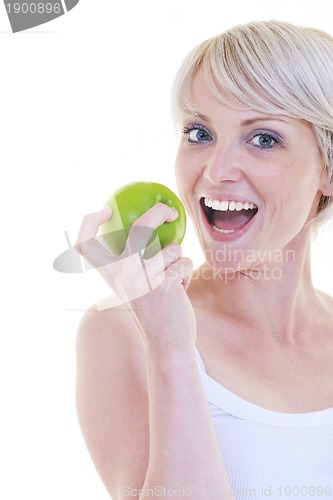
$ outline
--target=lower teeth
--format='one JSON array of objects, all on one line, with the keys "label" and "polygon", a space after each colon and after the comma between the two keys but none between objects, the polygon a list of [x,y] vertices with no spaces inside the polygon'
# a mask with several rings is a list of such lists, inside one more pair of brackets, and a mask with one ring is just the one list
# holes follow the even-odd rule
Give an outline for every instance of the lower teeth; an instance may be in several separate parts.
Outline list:
[{"label": "lower teeth", "polygon": [[233,233],[237,231],[235,230],[225,230],[218,228],[217,228],[214,224],[213,229],[221,233],[227,234],[228,233]]}]

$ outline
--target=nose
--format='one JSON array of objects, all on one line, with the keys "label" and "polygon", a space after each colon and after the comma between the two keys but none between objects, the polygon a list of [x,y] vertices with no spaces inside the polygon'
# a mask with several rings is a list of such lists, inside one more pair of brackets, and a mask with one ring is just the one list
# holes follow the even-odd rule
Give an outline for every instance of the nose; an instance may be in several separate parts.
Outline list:
[{"label": "nose", "polygon": [[212,148],[209,155],[206,159],[203,176],[212,183],[216,184],[225,181],[231,181],[236,182],[242,180],[244,177],[244,171],[241,152],[236,144],[216,144],[214,149]]}]

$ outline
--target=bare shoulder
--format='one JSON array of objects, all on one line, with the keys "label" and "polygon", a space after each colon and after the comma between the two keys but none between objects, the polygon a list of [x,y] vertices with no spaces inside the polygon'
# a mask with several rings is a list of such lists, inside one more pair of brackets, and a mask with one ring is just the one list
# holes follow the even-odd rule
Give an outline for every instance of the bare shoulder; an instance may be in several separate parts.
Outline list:
[{"label": "bare shoulder", "polygon": [[110,356],[114,355],[114,362],[117,362],[121,356],[129,357],[133,356],[141,359],[138,355],[142,352],[143,357],[143,346],[140,333],[134,322],[128,313],[125,305],[118,305],[111,299],[95,304],[85,313],[80,322],[78,330],[77,343],[77,351],[78,355],[82,355],[86,354],[91,355],[97,351],[101,356],[104,351],[104,355],[110,362]]},{"label": "bare shoulder", "polygon": [[148,416],[148,401],[144,352],[140,333],[124,306],[114,306],[110,302],[107,308],[99,309],[95,306],[85,313],[80,323],[77,338],[77,378],[76,393],[78,417],[84,438],[93,461],[109,493],[114,499],[122,498],[122,491],[125,486],[139,489],[143,485],[148,462],[149,437]]}]

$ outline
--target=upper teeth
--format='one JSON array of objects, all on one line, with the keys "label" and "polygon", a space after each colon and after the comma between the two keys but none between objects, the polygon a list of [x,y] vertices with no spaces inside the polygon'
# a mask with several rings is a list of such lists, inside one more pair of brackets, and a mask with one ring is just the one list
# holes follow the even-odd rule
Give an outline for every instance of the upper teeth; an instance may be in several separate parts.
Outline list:
[{"label": "upper teeth", "polygon": [[254,203],[250,202],[230,201],[222,201],[214,200],[208,197],[205,197],[204,202],[206,206],[211,208],[214,210],[226,211],[228,210],[232,211],[236,210],[236,211],[252,209],[257,208],[257,207]]}]

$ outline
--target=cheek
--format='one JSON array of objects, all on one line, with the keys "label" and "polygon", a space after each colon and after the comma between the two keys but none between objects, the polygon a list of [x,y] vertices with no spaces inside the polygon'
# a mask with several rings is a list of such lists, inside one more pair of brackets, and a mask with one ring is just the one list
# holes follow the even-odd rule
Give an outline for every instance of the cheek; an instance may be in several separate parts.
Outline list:
[{"label": "cheek", "polygon": [[182,184],[183,178],[183,174],[182,176],[183,171],[182,166],[182,161],[181,154],[178,150],[175,161],[175,175],[179,191]]},{"label": "cheek", "polygon": [[175,173],[177,185],[180,193],[184,196],[191,190],[195,181],[195,168],[193,168],[193,163],[189,160],[184,152],[180,150],[177,154],[175,164]]},{"label": "cheek", "polygon": [[285,205],[293,205],[294,203],[310,206],[319,188],[320,175],[314,165],[308,163],[305,158],[304,160],[300,158],[295,161],[287,162],[275,169],[270,170],[269,175],[262,182],[266,185],[268,193],[275,198],[280,199]]},{"label": "cheek", "polygon": [[181,199],[184,204],[186,209],[187,209],[187,204],[185,199],[186,195],[185,192],[185,187],[184,176],[182,170],[178,161],[176,161],[175,168],[175,178],[178,192]]},{"label": "cheek", "polygon": [[302,225],[310,218],[315,217],[320,196],[319,192],[320,182],[320,170],[316,168],[316,164],[308,161],[308,158],[301,157],[297,160],[286,165],[286,175],[279,179],[275,178],[275,195],[278,199],[279,210],[284,214],[283,222],[297,226]]},{"label": "cheek", "polygon": [[188,204],[187,197],[188,199],[187,190],[188,184],[187,179],[188,175],[180,152],[178,152],[176,157],[175,164],[175,176],[178,192],[182,201],[184,204],[187,211],[188,211]]},{"label": "cheek", "polygon": [[182,150],[177,153],[175,164],[175,175],[178,192],[187,212],[192,219],[194,218],[197,210],[196,204],[196,200],[195,191],[197,182],[200,175],[197,171],[193,162],[193,158],[189,158]]}]

